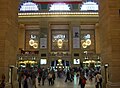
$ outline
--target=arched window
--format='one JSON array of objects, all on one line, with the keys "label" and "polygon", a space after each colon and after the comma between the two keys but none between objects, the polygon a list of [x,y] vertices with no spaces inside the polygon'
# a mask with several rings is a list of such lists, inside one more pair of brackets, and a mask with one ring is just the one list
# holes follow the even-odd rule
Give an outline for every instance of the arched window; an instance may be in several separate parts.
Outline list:
[{"label": "arched window", "polygon": [[87,2],[83,3],[83,4],[80,9],[82,11],[98,11],[98,4],[94,2],[88,1],[90,2]]},{"label": "arched window", "polygon": [[55,4],[51,4],[49,10],[50,11],[70,11],[70,7],[69,4],[63,3],[53,3]]},{"label": "arched window", "polygon": [[38,11],[39,9],[38,10],[38,5],[32,2],[27,2],[23,3],[20,7],[20,11]]}]

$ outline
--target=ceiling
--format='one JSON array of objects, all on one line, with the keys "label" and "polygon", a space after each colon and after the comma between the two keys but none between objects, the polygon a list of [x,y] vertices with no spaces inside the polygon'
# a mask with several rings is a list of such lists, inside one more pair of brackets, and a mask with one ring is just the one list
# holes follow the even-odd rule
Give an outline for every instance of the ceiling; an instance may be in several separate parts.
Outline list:
[{"label": "ceiling", "polygon": [[[69,4],[70,6],[71,11],[80,11],[80,8],[83,3],[86,2],[91,1],[89,2],[94,2],[98,3],[98,0],[81,0],[84,2],[80,4],[81,3],[75,4],[71,4],[73,3]],[[50,4],[42,4],[38,3],[40,4],[37,3],[38,7],[39,8],[41,12],[48,12],[49,10]],[[23,3],[28,2],[32,2],[32,0],[21,0],[19,6],[19,10],[22,4],[23,6]]]},{"label": "ceiling", "polygon": [[[80,6],[83,4],[70,4],[70,8],[71,8],[70,12],[68,12],[56,14],[56,11],[55,13],[54,12],[51,13],[51,11],[50,13],[48,9],[50,5],[51,4],[37,4],[40,10],[41,11],[34,12],[30,11],[26,12],[28,11],[21,12],[21,10],[18,15],[19,19],[19,23],[24,24],[43,24],[43,26],[46,26],[48,22],[53,22],[58,21],[58,20],[62,22],[63,21],[72,22],[84,24],[92,24],[90,23],[94,24],[98,22],[98,18],[99,16],[98,11],[91,11],[81,12],[80,10]],[[32,2],[32,0],[21,0],[19,7],[20,8],[23,3],[28,2]],[[85,2],[89,1],[93,2],[93,1],[97,3],[98,0],[83,0],[83,2]],[[77,11],[77,15],[76,13]],[[52,14],[52,13],[54,13],[54,14]]]}]

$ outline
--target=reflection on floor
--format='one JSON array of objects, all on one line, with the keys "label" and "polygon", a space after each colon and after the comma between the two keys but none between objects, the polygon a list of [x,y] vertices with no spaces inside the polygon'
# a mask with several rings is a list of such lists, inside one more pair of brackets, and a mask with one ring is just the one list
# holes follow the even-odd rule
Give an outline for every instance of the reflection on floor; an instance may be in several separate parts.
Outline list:
[{"label": "reflection on floor", "polygon": [[[55,83],[53,86],[49,86],[48,84],[48,80],[45,81],[45,85],[43,87],[42,85],[38,86],[38,82],[37,84],[36,82],[37,88],[80,88],[80,85],[78,85],[78,78],[77,80],[76,76],[74,76],[74,81],[73,82],[69,82],[68,80],[68,82],[64,82],[65,79],[63,78],[56,78]],[[88,79],[85,86],[85,88],[95,88],[95,84],[94,79],[91,83]]]}]

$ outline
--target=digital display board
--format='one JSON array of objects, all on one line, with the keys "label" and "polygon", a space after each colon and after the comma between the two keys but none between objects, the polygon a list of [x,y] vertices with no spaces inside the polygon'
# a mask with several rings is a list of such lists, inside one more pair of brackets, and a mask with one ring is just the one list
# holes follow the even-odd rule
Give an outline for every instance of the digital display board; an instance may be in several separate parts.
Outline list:
[{"label": "digital display board", "polygon": [[73,62],[73,64],[80,64],[80,59],[74,59]]},{"label": "digital display board", "polygon": [[41,59],[40,62],[41,65],[47,64],[47,60],[45,59]]}]

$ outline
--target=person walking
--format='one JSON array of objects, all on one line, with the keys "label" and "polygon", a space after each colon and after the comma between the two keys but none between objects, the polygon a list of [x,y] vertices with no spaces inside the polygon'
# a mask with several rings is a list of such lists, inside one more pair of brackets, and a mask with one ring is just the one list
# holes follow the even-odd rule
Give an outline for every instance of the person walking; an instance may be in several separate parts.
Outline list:
[{"label": "person walking", "polygon": [[70,71],[67,71],[66,76],[65,82],[67,82],[68,79],[71,83],[72,81],[70,75]]},{"label": "person walking", "polygon": [[56,79],[55,73],[56,72],[52,71],[52,85],[54,85],[55,77]]},{"label": "person walking", "polygon": [[22,81],[22,88],[28,88],[27,77],[24,73],[24,77]]},{"label": "person walking", "polygon": [[43,69],[42,74],[42,84],[44,87],[44,83],[46,78],[46,73],[45,69]]},{"label": "person walking", "polygon": [[96,88],[102,88],[102,74],[101,76],[100,72],[97,72],[96,76],[95,76]]},{"label": "person walking", "polygon": [[36,88],[36,75],[34,71],[31,73],[32,84],[34,88]]},{"label": "person walking", "polygon": [[86,80],[87,80],[83,74],[80,74],[80,82],[81,88],[85,88]]},{"label": "person walking", "polygon": [[48,77],[49,86],[50,85],[52,85],[52,76],[53,78],[52,72],[49,72]]},{"label": "person walking", "polygon": [[42,74],[40,73],[38,73],[38,84],[39,86],[41,82]]},{"label": "person walking", "polygon": [[0,88],[5,88],[5,76],[6,75],[2,74],[1,83],[0,84]]}]

